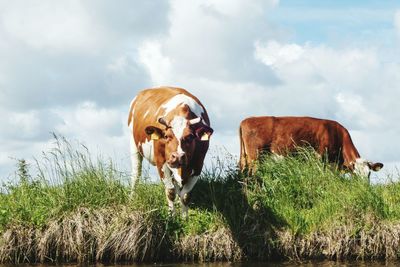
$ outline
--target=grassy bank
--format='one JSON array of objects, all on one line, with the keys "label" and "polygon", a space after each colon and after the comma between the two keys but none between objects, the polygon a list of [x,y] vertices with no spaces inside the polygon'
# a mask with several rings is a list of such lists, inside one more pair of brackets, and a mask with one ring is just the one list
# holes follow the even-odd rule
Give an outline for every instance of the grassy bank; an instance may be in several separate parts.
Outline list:
[{"label": "grassy bank", "polygon": [[[0,194],[0,262],[72,262],[171,261],[263,260],[272,258],[287,259],[307,259],[311,258],[346,259],[354,258],[371,259],[398,259],[400,250],[400,184],[394,182],[383,185],[370,185],[364,178],[345,176],[324,164],[312,153],[305,151],[280,161],[265,157],[259,164],[259,169],[254,178],[238,175],[233,158],[214,158],[214,166],[204,171],[202,178],[195,187],[188,221],[184,221],[178,216],[171,218],[168,214],[163,185],[141,182],[133,193],[129,187],[126,175],[117,171],[112,162],[101,159],[92,160],[85,147],[71,147],[65,140],[56,139],[55,148],[38,161],[37,166],[27,166],[24,161],[19,161],[17,182],[3,185]],[[32,178],[29,169],[37,173]]]}]

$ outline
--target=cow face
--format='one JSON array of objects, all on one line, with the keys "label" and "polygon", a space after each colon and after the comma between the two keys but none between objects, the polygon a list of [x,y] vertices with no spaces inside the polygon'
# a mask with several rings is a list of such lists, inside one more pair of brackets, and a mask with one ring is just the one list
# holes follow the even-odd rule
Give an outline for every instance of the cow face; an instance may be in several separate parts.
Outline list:
[{"label": "cow face", "polygon": [[210,127],[201,122],[200,118],[189,120],[182,116],[175,116],[168,124],[164,118],[159,118],[158,122],[164,126],[164,129],[152,126],[146,127],[146,134],[153,140],[157,140],[164,148],[164,154],[167,164],[172,168],[178,168],[186,166],[191,162],[196,146],[197,142],[207,142],[213,131]]},{"label": "cow face", "polygon": [[354,172],[359,175],[361,176],[368,177],[370,176],[371,170],[377,172],[375,171],[379,171],[383,166],[383,164],[381,163],[373,163],[368,161],[364,159],[358,158],[354,164]]}]

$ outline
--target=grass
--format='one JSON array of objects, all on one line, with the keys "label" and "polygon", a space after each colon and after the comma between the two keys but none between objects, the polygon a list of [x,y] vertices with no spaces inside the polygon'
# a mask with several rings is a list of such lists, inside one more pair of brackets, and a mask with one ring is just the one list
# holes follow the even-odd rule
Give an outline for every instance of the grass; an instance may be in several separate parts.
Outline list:
[{"label": "grass", "polygon": [[83,145],[76,151],[66,140],[55,136],[55,147],[49,152],[44,154],[41,163],[37,162],[37,176],[32,178],[29,174],[29,167],[23,159],[18,162],[18,172],[19,182],[15,184],[2,185],[0,209],[1,216],[0,225],[0,230],[10,224],[20,224],[36,226],[42,226],[51,218],[61,216],[80,207],[98,208],[111,205],[128,204],[129,190],[122,182],[124,178],[122,173],[117,172],[111,162],[106,163],[99,158],[94,164],[87,149]]},{"label": "grass", "polygon": [[[20,263],[25,262],[127,262],[184,260],[189,261],[240,261],[248,259],[261,260],[275,258],[308,259],[312,258],[343,259],[398,259],[400,248],[400,184],[396,182],[372,186],[365,178],[340,173],[337,169],[323,162],[310,150],[301,150],[296,154],[277,161],[267,155],[258,162],[258,169],[254,177],[247,177],[236,170],[236,160],[230,156],[213,158],[214,165],[204,170],[200,180],[194,189],[188,222],[179,216],[171,217],[168,213],[164,189],[161,184],[143,181],[132,191],[128,183],[127,175],[118,171],[111,161],[92,157],[86,148],[80,145],[72,146],[62,138],[56,136],[54,148],[37,161],[36,166],[28,166],[24,160],[19,161],[17,170],[18,182],[2,185],[0,193],[0,262]],[[31,175],[30,168],[36,168],[35,175]]]},{"label": "grass", "polygon": [[352,223],[359,228],[367,223],[366,218],[374,217],[380,220],[399,219],[400,217],[393,216],[400,208],[389,213],[389,205],[394,209],[395,205],[390,198],[385,198],[387,188],[392,188],[392,192],[400,192],[399,184],[394,183],[384,186],[369,185],[368,179],[354,175],[346,175],[337,169],[326,164],[315,157],[311,151],[301,150],[298,154],[279,161],[269,157],[264,158],[260,163],[257,175],[259,178],[257,183],[251,183],[248,196],[250,202],[270,209],[276,217],[283,218],[288,229],[295,235],[308,233],[319,230],[329,229],[333,223],[342,224]]}]

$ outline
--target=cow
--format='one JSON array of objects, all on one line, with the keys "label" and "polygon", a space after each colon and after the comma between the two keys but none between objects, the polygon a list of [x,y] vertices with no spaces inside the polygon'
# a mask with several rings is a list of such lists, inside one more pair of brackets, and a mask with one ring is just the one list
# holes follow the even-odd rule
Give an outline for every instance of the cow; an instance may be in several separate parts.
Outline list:
[{"label": "cow", "polygon": [[299,146],[311,146],[321,156],[326,157],[326,160],[331,163],[337,163],[340,169],[351,171],[360,175],[369,177],[371,170],[378,171],[383,167],[383,163],[373,163],[362,158],[353,143],[348,130],[336,121],[309,117],[283,117],[263,116],[261,117],[250,117],[245,119],[241,122],[239,131],[240,139],[240,167],[241,171],[248,170],[250,175],[254,174],[255,168],[254,162],[258,157],[261,152],[266,152],[276,156],[281,157],[295,150]]},{"label": "cow", "polygon": [[178,193],[182,206],[182,217],[187,217],[191,191],[196,183],[201,172],[206,154],[209,146],[209,139],[213,132],[206,109],[196,97],[184,89],[172,87],[159,87],[143,90],[132,100],[128,118],[128,125],[131,130],[131,144],[132,184],[133,188],[141,175],[142,161],[145,157],[152,165],[156,166],[160,178],[164,184],[169,210],[174,215],[174,201]]}]

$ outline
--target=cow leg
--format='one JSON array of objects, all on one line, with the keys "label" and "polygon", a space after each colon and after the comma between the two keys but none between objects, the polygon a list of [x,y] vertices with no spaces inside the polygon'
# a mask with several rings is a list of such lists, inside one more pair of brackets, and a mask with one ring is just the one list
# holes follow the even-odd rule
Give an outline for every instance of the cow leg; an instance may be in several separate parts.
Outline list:
[{"label": "cow leg", "polygon": [[246,159],[247,161],[246,165],[247,167],[246,171],[248,176],[252,176],[256,173],[257,169],[257,161],[258,157],[256,156],[252,156],[254,157],[249,157]]},{"label": "cow leg", "polygon": [[192,190],[195,184],[197,183],[199,176],[193,176],[189,178],[187,183],[184,184],[181,190],[179,195],[182,206],[182,215],[185,220],[188,216],[188,205],[190,201],[190,193]]},{"label": "cow leg", "polygon": [[259,153],[259,149],[256,145],[245,142],[244,144],[246,151],[245,160],[244,158],[246,168],[244,170],[246,171],[247,169],[247,175],[252,176],[256,173],[256,160],[258,159]]},{"label": "cow leg", "polygon": [[174,215],[175,213],[174,201],[176,197],[176,195],[175,188],[165,188],[165,191],[168,204],[168,208],[171,215]]},{"label": "cow leg", "polygon": [[143,158],[138,149],[135,143],[133,136],[133,134],[131,134],[131,160],[131,168],[132,166],[131,175],[131,184],[132,188],[134,188],[137,182],[137,181],[141,176],[142,166],[142,162]]},{"label": "cow leg", "polygon": [[165,191],[168,204],[168,207],[171,214],[175,213],[174,201],[176,196],[176,192],[174,183],[173,182],[173,175],[166,163],[165,163],[161,169],[160,173],[159,173],[165,186]]}]

